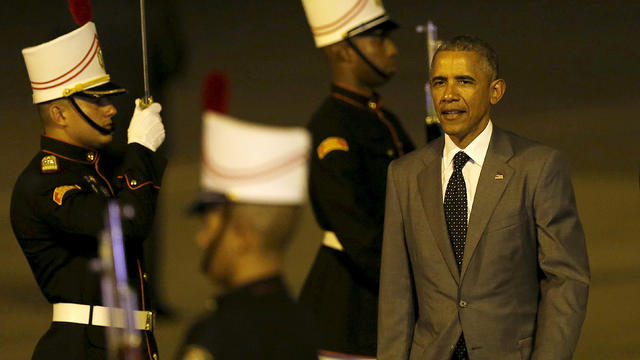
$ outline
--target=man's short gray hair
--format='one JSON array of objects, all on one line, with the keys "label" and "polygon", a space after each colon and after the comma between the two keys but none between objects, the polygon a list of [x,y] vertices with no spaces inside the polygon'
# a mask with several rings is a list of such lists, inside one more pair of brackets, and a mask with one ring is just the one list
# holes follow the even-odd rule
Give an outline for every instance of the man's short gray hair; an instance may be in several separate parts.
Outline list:
[{"label": "man's short gray hair", "polygon": [[491,82],[499,77],[499,69],[498,56],[492,47],[485,41],[474,35],[461,35],[445,41],[438,47],[434,55],[434,59],[440,51],[473,51],[485,59],[489,68],[491,76],[490,77]]}]

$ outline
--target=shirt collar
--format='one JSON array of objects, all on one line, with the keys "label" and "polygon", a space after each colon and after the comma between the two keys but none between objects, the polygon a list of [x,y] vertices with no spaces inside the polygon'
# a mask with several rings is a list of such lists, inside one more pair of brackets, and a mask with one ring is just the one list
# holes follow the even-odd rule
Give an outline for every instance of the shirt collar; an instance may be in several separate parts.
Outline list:
[{"label": "shirt collar", "polygon": [[216,300],[219,307],[229,306],[229,305],[233,306],[251,299],[258,299],[281,293],[287,293],[286,287],[282,278],[279,274],[254,281],[231,290],[228,292],[219,296]]},{"label": "shirt collar", "polygon": [[445,136],[445,141],[443,153],[443,157],[445,168],[446,169],[452,165],[453,159],[458,152],[463,151],[470,157],[470,161],[482,167],[489,145],[492,133],[493,126],[491,120],[489,120],[488,124],[482,132],[464,149],[460,149],[446,133]]}]

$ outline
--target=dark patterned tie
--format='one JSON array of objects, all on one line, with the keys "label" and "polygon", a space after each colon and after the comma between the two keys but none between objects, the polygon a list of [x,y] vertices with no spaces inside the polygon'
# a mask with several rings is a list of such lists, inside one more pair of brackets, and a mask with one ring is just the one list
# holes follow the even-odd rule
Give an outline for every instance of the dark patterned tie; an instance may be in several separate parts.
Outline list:
[{"label": "dark patterned tie", "polygon": [[[446,188],[444,203],[444,212],[449,238],[451,242],[459,272],[462,266],[467,230],[467,199],[466,186],[462,172],[462,169],[469,159],[468,155],[461,151],[454,156],[454,169]],[[468,358],[464,336],[463,333],[456,345],[451,360],[464,360]]]}]

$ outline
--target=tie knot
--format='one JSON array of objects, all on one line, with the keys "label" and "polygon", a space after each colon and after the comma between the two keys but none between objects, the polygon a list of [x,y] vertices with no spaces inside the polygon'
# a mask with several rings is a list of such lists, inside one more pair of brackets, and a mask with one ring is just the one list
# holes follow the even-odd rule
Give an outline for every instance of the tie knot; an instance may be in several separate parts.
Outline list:
[{"label": "tie knot", "polygon": [[462,151],[460,151],[455,155],[453,159],[454,165],[454,171],[461,171],[464,166],[470,158],[467,154]]}]

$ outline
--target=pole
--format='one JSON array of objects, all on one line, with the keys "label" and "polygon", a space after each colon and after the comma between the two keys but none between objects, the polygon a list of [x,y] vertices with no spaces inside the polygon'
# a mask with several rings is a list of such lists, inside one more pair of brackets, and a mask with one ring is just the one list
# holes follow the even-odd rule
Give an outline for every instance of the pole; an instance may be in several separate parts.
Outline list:
[{"label": "pole", "polygon": [[153,100],[150,94],[149,76],[148,63],[148,52],[146,32],[145,4],[144,0],[140,0],[140,10],[141,28],[142,50],[143,69],[144,89],[144,96],[142,100],[143,107],[145,107],[151,104]]}]

